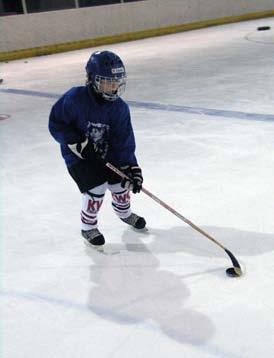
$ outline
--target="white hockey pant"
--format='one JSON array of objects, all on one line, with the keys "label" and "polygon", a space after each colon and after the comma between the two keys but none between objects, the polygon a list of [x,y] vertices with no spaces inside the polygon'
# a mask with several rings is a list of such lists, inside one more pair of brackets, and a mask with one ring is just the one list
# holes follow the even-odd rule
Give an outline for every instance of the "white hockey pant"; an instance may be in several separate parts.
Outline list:
[{"label": "white hockey pant", "polygon": [[109,189],[111,193],[112,197],[112,206],[114,211],[119,218],[126,218],[131,215],[130,202],[130,193],[128,190],[121,187],[120,183],[116,184],[111,184],[105,183],[92,189],[82,195],[82,209],[81,214],[82,230],[88,230],[92,229],[97,228],[97,216],[103,202],[106,190]]}]

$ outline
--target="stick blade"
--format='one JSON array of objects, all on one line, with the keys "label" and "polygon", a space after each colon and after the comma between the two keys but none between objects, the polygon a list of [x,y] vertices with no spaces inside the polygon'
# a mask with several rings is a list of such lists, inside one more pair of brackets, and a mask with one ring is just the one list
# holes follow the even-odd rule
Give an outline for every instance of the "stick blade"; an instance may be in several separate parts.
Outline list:
[{"label": "stick blade", "polygon": [[238,277],[242,276],[242,272],[241,268],[237,267],[232,267],[230,268],[229,268],[226,270],[226,274],[230,277]]}]

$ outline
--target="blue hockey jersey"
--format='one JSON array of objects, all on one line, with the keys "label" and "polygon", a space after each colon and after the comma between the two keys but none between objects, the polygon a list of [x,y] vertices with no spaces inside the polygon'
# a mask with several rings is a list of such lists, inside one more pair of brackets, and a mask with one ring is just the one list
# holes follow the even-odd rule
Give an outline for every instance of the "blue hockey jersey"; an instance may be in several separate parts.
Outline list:
[{"label": "blue hockey jersey", "polygon": [[56,141],[60,143],[62,155],[68,167],[73,165],[82,160],[70,150],[67,144],[71,144],[83,142],[87,137],[95,143],[103,158],[116,166],[131,165],[136,165],[137,161],[135,155],[135,140],[128,105],[120,98],[113,102],[98,99],[85,85],[80,87],[74,87],[64,94],[53,106],[49,118],[49,131]]}]

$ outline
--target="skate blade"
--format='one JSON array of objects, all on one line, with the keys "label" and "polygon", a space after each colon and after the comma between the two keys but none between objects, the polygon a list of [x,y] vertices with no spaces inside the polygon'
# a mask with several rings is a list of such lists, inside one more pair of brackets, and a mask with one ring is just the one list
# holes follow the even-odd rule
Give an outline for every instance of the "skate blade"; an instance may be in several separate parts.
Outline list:
[{"label": "skate blade", "polygon": [[93,245],[88,242],[86,242],[88,240],[85,240],[85,246],[87,247],[87,251],[89,249],[91,249],[96,252],[97,252],[102,255],[108,256],[119,255],[121,252],[121,250],[113,250],[109,247],[105,247],[104,245],[98,246]]},{"label": "skate blade", "polygon": [[132,227],[133,231],[137,232],[138,233],[147,233],[149,231],[147,227],[145,227],[141,229],[139,229]]}]

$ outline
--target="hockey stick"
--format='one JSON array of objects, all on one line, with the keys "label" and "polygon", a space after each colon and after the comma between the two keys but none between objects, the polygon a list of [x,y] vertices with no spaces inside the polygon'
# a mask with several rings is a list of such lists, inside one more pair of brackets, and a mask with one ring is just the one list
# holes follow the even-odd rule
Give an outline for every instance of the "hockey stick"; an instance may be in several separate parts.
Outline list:
[{"label": "hockey stick", "polygon": [[[163,207],[169,211],[201,234],[206,237],[217,245],[225,251],[231,260],[233,265],[233,267],[227,269],[226,271],[227,275],[231,276],[232,277],[238,277],[242,275],[242,271],[239,263],[233,254],[218,241],[210,235],[186,218],[174,209],[160,199],[149,191],[143,187],[142,187],[141,191],[147,195]],[[106,161],[105,165],[111,170],[120,176],[120,177],[129,179],[125,174],[110,163]]]}]

